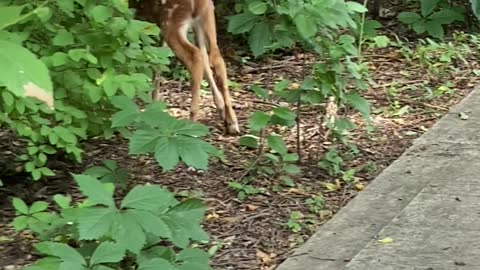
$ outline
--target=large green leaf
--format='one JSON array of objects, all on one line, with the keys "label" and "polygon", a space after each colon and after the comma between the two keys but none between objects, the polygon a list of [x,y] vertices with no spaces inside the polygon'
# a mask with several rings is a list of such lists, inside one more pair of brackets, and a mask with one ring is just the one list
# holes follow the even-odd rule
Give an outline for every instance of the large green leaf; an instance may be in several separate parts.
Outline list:
[{"label": "large green leaf", "polygon": [[281,136],[275,135],[269,135],[267,138],[267,142],[269,147],[276,152],[282,155],[288,154],[287,153],[287,148]]},{"label": "large green leaf", "polygon": [[250,32],[249,41],[249,45],[252,52],[255,57],[259,56],[265,52],[268,46],[271,46],[273,42],[272,31],[271,33],[270,25],[265,21],[259,21]]},{"label": "large green leaf", "polygon": [[103,263],[114,263],[118,262],[122,260],[125,254],[125,249],[123,248],[119,245],[115,243],[111,242],[102,242],[95,250],[90,260],[90,266]]},{"label": "large green leaf", "polygon": [[53,108],[53,85],[47,67],[33,53],[21,46],[7,41],[0,41],[0,86],[5,86],[10,91],[16,95],[22,97],[33,97],[45,103],[51,108]]},{"label": "large green leaf", "polygon": [[134,253],[138,255],[146,243],[146,235],[139,223],[135,219],[136,217],[127,212],[116,216],[116,220],[112,229],[112,236],[114,240],[124,248]]},{"label": "large green leaf", "polygon": [[480,0],[471,0],[472,8],[473,12],[476,16],[476,17],[480,19]]},{"label": "large green leaf", "polygon": [[268,7],[267,3],[266,3],[262,1],[256,0],[250,3],[249,3],[248,7],[249,11],[256,15],[261,15],[265,13],[267,11]]},{"label": "large green leaf", "polygon": [[58,270],[62,261],[62,260],[56,257],[48,257],[37,260],[33,265],[23,268],[23,270]]},{"label": "large green leaf", "polygon": [[201,201],[196,199],[189,199],[177,205],[170,210],[169,210],[167,214],[161,217],[164,222],[169,226],[172,232],[172,242],[177,246],[183,248],[187,247],[189,243],[189,239],[197,240],[199,241],[208,240],[208,236],[201,227],[200,224],[205,213],[205,207]]},{"label": "large green leaf", "polygon": [[142,261],[139,265],[138,270],[179,270],[171,264],[171,263],[164,259],[159,258],[155,258],[153,259]]},{"label": "large green leaf", "polygon": [[154,129],[138,129],[130,139],[129,146],[129,150],[130,154],[144,154],[150,152],[154,150],[159,139],[160,139],[161,135],[159,131]]},{"label": "large green leaf", "polygon": [[175,204],[176,201],[172,193],[158,186],[152,186],[137,186],[132,189],[121,202],[121,208],[130,208],[142,210],[155,211],[162,211]]},{"label": "large green leaf", "polygon": [[159,237],[167,239],[172,239],[172,232],[171,230],[160,217],[156,216],[150,212],[146,211],[138,210],[128,210],[129,215],[135,218],[135,219],[143,229],[144,231],[152,234]]},{"label": "large green leaf", "polygon": [[303,38],[308,39],[314,35],[317,31],[317,27],[316,22],[313,17],[311,17],[306,14],[300,14],[295,17],[294,21],[298,31],[302,36]]},{"label": "large green leaf", "polygon": [[83,208],[77,209],[78,225],[78,229],[81,240],[91,240],[98,239],[108,234],[115,220],[116,213],[114,210],[106,208]]},{"label": "large green leaf", "polygon": [[9,26],[14,24],[22,17],[21,13],[26,5],[22,5],[20,6],[0,6],[0,30],[1,30]]},{"label": "large green leaf", "polygon": [[421,0],[421,12],[423,17],[425,17],[432,13],[437,6],[437,4],[442,0]]},{"label": "large green leaf", "polygon": [[253,130],[254,131],[259,131],[267,126],[271,118],[267,113],[259,111],[254,111],[249,118],[249,125],[248,123],[249,128]]},{"label": "large green leaf", "polygon": [[173,143],[167,138],[160,138],[156,146],[155,151],[155,158],[162,168],[167,171],[173,169],[177,165],[180,160],[180,156],[179,155],[177,146]]},{"label": "large green leaf", "polygon": [[422,18],[421,16],[416,13],[412,12],[402,12],[398,15],[398,19],[402,22],[408,24],[412,24],[416,22],[421,20]]},{"label": "large green leaf", "polygon": [[73,248],[67,245],[62,243],[50,242],[42,242],[34,245],[37,250],[42,253],[53,256],[58,257],[64,261],[70,262],[82,265],[86,265],[86,261],[80,253]]},{"label": "large green leaf", "polygon": [[241,13],[243,14],[238,14],[233,16],[229,18],[228,27],[228,31],[234,34],[238,34],[245,33],[251,30],[255,25],[258,19],[258,16],[256,16],[250,13]]},{"label": "large green leaf", "polygon": [[437,24],[449,24],[457,20],[461,21],[463,17],[462,16],[462,15],[452,10],[445,9],[432,14],[428,19],[430,20]]},{"label": "large green leaf", "polygon": [[74,178],[83,194],[87,196],[90,203],[103,205],[111,207],[116,207],[113,199],[113,193],[106,189],[105,185],[112,185],[108,183],[105,184],[96,179],[91,176],[87,175],[74,175]]},{"label": "large green leaf", "polygon": [[362,97],[357,94],[351,93],[353,94],[348,94],[346,97],[347,101],[350,105],[361,113],[363,117],[369,121],[370,119],[370,105],[369,103],[366,99]]}]

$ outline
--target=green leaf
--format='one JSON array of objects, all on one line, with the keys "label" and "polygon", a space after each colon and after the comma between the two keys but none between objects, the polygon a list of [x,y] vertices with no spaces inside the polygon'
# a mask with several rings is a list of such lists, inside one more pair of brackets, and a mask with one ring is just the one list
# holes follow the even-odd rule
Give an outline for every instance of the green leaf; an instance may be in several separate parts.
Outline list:
[{"label": "green leaf", "polygon": [[430,16],[429,16],[428,20],[432,20],[432,23],[441,24],[450,24],[456,20],[460,20],[461,18],[458,13],[452,10],[445,9],[435,13]]},{"label": "green leaf", "polygon": [[163,220],[159,217],[152,214],[151,212],[139,210],[128,210],[128,215],[134,218],[143,229],[144,231],[152,234],[159,237],[167,239],[172,239],[172,231]]},{"label": "green leaf", "polygon": [[21,14],[25,6],[26,5],[16,6],[12,6],[0,6],[0,30],[4,29],[5,28],[18,22],[22,15]]},{"label": "green leaf", "polygon": [[421,12],[423,17],[426,17],[434,11],[438,4],[441,0],[420,0],[421,4]]},{"label": "green leaf", "polygon": [[65,46],[70,45],[74,43],[74,38],[73,34],[66,30],[64,29],[60,29],[62,30],[59,30],[53,40],[53,45],[62,47]]},{"label": "green leaf", "polygon": [[191,122],[190,120],[178,120],[179,124],[183,124],[174,131],[178,134],[190,136],[195,137],[201,137],[207,135],[209,131],[208,127],[202,124],[198,123]]},{"label": "green leaf", "polygon": [[280,154],[283,155],[287,154],[287,150],[288,151],[284,141],[283,141],[282,137],[281,137],[277,135],[269,135],[267,138],[268,145],[271,149]]},{"label": "green leaf", "polygon": [[87,270],[84,265],[75,262],[65,261],[60,264],[59,270]]},{"label": "green leaf", "polygon": [[182,138],[177,138],[174,143],[177,145],[178,153],[183,162],[189,166],[193,167],[198,169],[207,170],[208,166],[208,160],[209,156],[203,147],[201,140],[193,138],[184,137]]},{"label": "green leaf", "polygon": [[52,14],[52,12],[50,8],[46,7],[39,7],[34,10],[34,12],[40,20],[42,22],[46,22],[51,18]]},{"label": "green leaf", "polygon": [[258,111],[254,111],[249,118],[249,128],[253,130],[254,131],[259,131],[265,128],[270,120],[270,115],[269,115],[264,112]]},{"label": "green leaf", "polygon": [[251,89],[257,96],[263,99],[267,99],[269,96],[268,92],[264,89],[261,87],[257,85],[253,85]]},{"label": "green leaf", "polygon": [[315,19],[305,14],[298,14],[294,19],[295,24],[299,32],[302,36],[303,38],[308,39],[315,35],[317,31],[317,28]]},{"label": "green leaf", "polygon": [[296,120],[296,113],[293,112],[289,109],[285,107],[278,107],[273,109],[274,114],[278,117],[288,121],[292,121]]},{"label": "green leaf", "polygon": [[2,96],[3,102],[4,102],[6,106],[12,106],[14,103],[14,98],[12,94],[10,92],[6,91],[2,91]]},{"label": "green leaf", "polygon": [[72,199],[70,195],[66,196],[59,194],[55,194],[53,198],[56,203],[63,209],[71,207],[70,206],[70,202],[71,204]]},{"label": "green leaf", "polygon": [[250,33],[249,40],[249,46],[255,58],[261,55],[266,52],[268,46],[271,46],[273,41],[272,33],[269,25],[267,22],[261,21],[254,26]]},{"label": "green leaf", "polygon": [[34,202],[30,209],[30,214],[41,212],[47,209],[48,205],[48,203],[43,201],[37,201],[35,202]]},{"label": "green leaf", "polygon": [[183,262],[179,269],[180,270],[211,270],[211,267],[209,265],[209,254],[199,249],[196,249],[188,248],[183,250],[178,254],[178,255],[176,259]]},{"label": "green leaf", "polygon": [[172,169],[176,167],[180,159],[179,153],[178,150],[177,145],[173,143],[166,138],[160,138],[155,148],[155,158],[160,165],[163,169],[165,171],[171,170]]},{"label": "green leaf", "polygon": [[426,24],[426,29],[428,33],[429,34],[434,37],[439,39],[443,38],[444,34],[444,30],[441,24],[438,23],[434,21],[427,21]]},{"label": "green leaf", "polygon": [[473,12],[477,18],[478,19],[480,19],[480,0],[471,0],[472,8]]},{"label": "green leaf", "polygon": [[189,199],[177,205],[170,210],[166,214],[162,216],[162,219],[172,231],[172,237],[171,241],[177,246],[183,248],[187,247],[189,243],[189,239],[200,241],[208,240],[208,235],[203,230],[200,225],[201,222],[205,213],[206,208],[200,200],[194,199]]},{"label": "green leaf", "polygon": [[380,48],[384,48],[388,47],[391,41],[390,40],[387,36],[381,35],[380,36],[376,36],[375,35],[374,40],[376,47]]},{"label": "green leaf", "polygon": [[359,3],[350,1],[348,2],[346,2],[347,8],[352,11],[359,13],[364,13],[368,12],[368,9],[363,5]]},{"label": "green leaf", "polygon": [[172,193],[158,186],[152,186],[135,186],[124,198],[121,203],[121,209],[129,208],[142,210],[157,211],[160,209],[164,210],[170,206],[175,203],[175,199]]},{"label": "green leaf", "polygon": [[14,43],[0,40],[0,70],[0,86],[5,86],[14,94],[21,97],[33,97],[45,103],[51,108],[53,108],[53,87],[47,67],[32,53],[28,50]]},{"label": "green leaf", "polygon": [[416,22],[421,20],[422,18],[421,16],[416,13],[410,12],[402,12],[398,15],[398,19],[402,22],[406,24],[412,24]]},{"label": "green leaf", "polygon": [[157,143],[161,136],[161,135],[157,130],[153,129],[138,129],[133,135],[130,139],[129,146],[129,154],[144,154],[152,151],[156,147]]},{"label": "green leaf", "polygon": [[17,232],[22,230],[26,228],[27,228],[29,221],[31,218],[27,216],[17,216],[19,217],[15,217],[12,223],[12,225]]},{"label": "green leaf", "polygon": [[58,136],[60,138],[66,142],[69,143],[76,144],[77,142],[77,138],[74,133],[70,130],[62,126],[57,126],[53,128],[53,130]]},{"label": "green leaf", "polygon": [[115,220],[116,213],[114,210],[106,208],[94,208],[84,208],[78,209],[76,214],[78,217],[78,226],[79,236],[80,240],[91,240],[98,239],[106,235],[109,231]]},{"label": "green leaf", "polygon": [[421,34],[425,32],[427,27],[425,21],[421,20],[422,21],[418,21],[412,24],[412,28],[417,34]]},{"label": "green leaf", "polygon": [[255,25],[258,19],[258,17],[250,13],[241,13],[243,14],[238,14],[230,17],[229,19],[228,26],[228,31],[234,34],[239,34],[249,32]]},{"label": "green leaf", "polygon": [[53,257],[48,257],[37,260],[33,265],[31,265],[24,268],[22,269],[24,270],[58,270],[62,262],[59,258]]},{"label": "green leaf", "polygon": [[125,254],[125,249],[123,248],[119,245],[115,243],[111,242],[102,242],[95,250],[90,260],[90,265],[94,265],[104,263],[115,263],[120,262],[123,258]]},{"label": "green leaf", "polygon": [[265,13],[267,11],[268,7],[267,3],[266,3],[262,1],[254,1],[250,3],[249,2],[248,8],[250,12],[256,15],[260,15]]},{"label": "green leaf", "polygon": [[160,258],[156,258],[152,259],[143,261],[139,264],[138,270],[178,270],[171,263],[164,259]]},{"label": "green leaf", "polygon": [[368,101],[364,98],[360,96],[357,94],[352,93],[347,95],[346,96],[347,101],[350,105],[361,113],[363,117],[369,121],[370,119],[370,105]]},{"label": "green leaf", "polygon": [[144,246],[146,242],[146,236],[142,228],[137,221],[134,216],[133,216],[127,212],[127,213],[117,215],[115,224],[112,229],[112,236],[115,241],[124,248],[138,255]]},{"label": "green leaf", "polygon": [[293,164],[288,164],[286,165],[285,165],[283,169],[284,169],[286,173],[291,174],[297,174],[301,172],[300,168],[297,166]]},{"label": "green leaf", "polygon": [[259,139],[258,137],[253,135],[248,134],[243,136],[239,139],[239,144],[242,146],[244,146],[252,148],[258,148],[259,144]]},{"label": "green leaf", "polygon": [[78,264],[82,265],[86,265],[86,262],[81,254],[73,248],[67,245],[62,243],[50,242],[43,242],[36,244],[33,245],[38,251],[47,255],[58,257],[64,261]]},{"label": "green leaf", "polygon": [[102,5],[96,5],[91,11],[90,13],[95,21],[100,23],[105,21],[113,16],[113,9],[109,7]]},{"label": "green leaf", "polygon": [[115,204],[113,200],[113,192],[109,192],[104,186],[110,184],[103,184],[98,180],[90,176],[86,175],[74,175],[74,178],[78,185],[82,193],[88,197],[89,202],[96,204],[105,205],[114,208]]},{"label": "green leaf", "polygon": [[29,209],[25,202],[21,199],[16,197],[12,199],[12,203],[16,211],[17,211],[22,214],[27,215],[29,214]]},{"label": "green leaf", "polygon": [[139,111],[137,107],[135,107],[137,106],[126,109],[124,109],[115,113],[112,117],[112,123],[111,127],[113,128],[118,127],[127,127],[131,124],[135,122],[139,115]]}]

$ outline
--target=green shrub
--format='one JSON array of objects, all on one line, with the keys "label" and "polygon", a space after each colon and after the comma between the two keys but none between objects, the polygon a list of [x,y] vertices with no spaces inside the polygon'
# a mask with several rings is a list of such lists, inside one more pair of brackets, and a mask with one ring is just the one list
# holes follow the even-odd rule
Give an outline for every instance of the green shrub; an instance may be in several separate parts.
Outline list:
[{"label": "green shrub", "polygon": [[115,187],[110,183],[103,183],[90,175],[74,175],[75,180],[86,199],[72,206],[70,196],[56,195],[54,200],[60,209],[58,213],[47,210],[49,204],[39,200],[29,207],[20,199],[14,197],[13,202],[17,215],[12,224],[17,231],[30,230],[41,242],[34,244],[35,249],[44,256],[25,270],[72,269],[90,269],[94,270],[121,269],[194,269],[198,270],[209,269],[209,255],[201,250],[189,248],[191,241],[204,241],[209,238],[200,225],[206,209],[198,199],[188,199],[181,202],[177,201],[172,193],[156,185],[135,186],[118,204],[113,197]]}]

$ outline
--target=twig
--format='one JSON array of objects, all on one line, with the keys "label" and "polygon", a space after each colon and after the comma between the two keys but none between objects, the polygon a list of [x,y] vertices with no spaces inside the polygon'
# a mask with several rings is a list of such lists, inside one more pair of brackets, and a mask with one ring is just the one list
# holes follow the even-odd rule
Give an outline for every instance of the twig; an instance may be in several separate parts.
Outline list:
[{"label": "twig", "polygon": [[423,102],[414,100],[410,100],[402,98],[395,98],[395,99],[404,103],[411,104],[419,105],[433,109],[444,111],[448,111],[449,109],[444,107]]},{"label": "twig", "polygon": [[407,85],[424,83],[427,81],[424,79],[416,79],[418,80],[414,80],[399,82],[392,82],[380,85],[375,85],[371,87],[373,88],[385,88],[394,85]]}]

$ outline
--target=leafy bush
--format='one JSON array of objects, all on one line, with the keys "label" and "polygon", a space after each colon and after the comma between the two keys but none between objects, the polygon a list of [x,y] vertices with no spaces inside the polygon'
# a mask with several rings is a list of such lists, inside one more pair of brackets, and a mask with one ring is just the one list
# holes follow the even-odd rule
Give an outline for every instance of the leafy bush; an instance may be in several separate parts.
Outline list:
[{"label": "leafy bush", "polygon": [[341,0],[318,1],[310,0],[292,1],[284,0],[276,1],[254,0],[239,0],[236,5],[237,14],[229,18],[228,30],[234,34],[247,34],[250,48],[254,55],[258,56],[270,50],[281,48],[289,48],[297,43],[305,43],[316,46],[312,42],[319,32],[324,37],[329,37],[331,29],[337,30],[340,28],[355,27],[356,24],[350,15],[356,12],[365,12],[366,8],[355,2],[345,2]]},{"label": "leafy bush", "polygon": [[119,96],[112,99],[113,104],[121,110],[112,116],[112,127],[133,127],[135,131],[133,135],[125,134],[130,140],[130,154],[144,154],[153,152],[155,158],[164,170],[169,170],[174,168],[181,160],[187,165],[196,168],[206,170],[208,166],[208,159],[212,155],[220,158],[221,154],[215,147],[199,138],[208,134],[208,128],[201,124],[192,122],[188,120],[177,120],[165,111],[166,107],[165,103],[158,102],[148,105],[142,112],[132,100],[127,97]]},{"label": "leafy bush", "polygon": [[198,199],[188,199],[180,202],[175,199],[172,193],[158,186],[136,186],[118,203],[113,199],[114,187],[112,183],[103,183],[90,175],[74,175],[75,180],[86,199],[76,205],[71,205],[71,196],[55,195],[54,200],[60,209],[59,213],[47,211],[48,203],[39,200],[28,207],[21,199],[13,198],[13,204],[18,214],[12,224],[17,231],[29,229],[42,241],[34,245],[37,251],[45,256],[25,270],[67,269],[119,269],[120,265],[122,269],[194,269],[199,270],[208,269],[209,255],[201,250],[188,248],[191,240],[203,241],[209,238],[200,226],[205,209]]},{"label": "leafy bush", "polygon": [[444,26],[452,23],[456,21],[465,22],[465,8],[458,6],[451,6],[446,0],[420,0],[421,10],[420,14],[413,12],[403,12],[398,15],[398,19],[402,22],[408,25],[418,34],[427,33],[433,37],[438,38],[443,38],[444,34]]},{"label": "leafy bush", "polygon": [[[127,125],[132,117],[130,110],[138,99],[148,104],[152,101],[149,94],[152,88],[151,81],[153,69],[165,70],[171,55],[170,49],[156,47],[160,29],[156,25],[135,19],[126,1],[61,0],[45,1],[7,0],[0,5],[0,59],[3,63],[0,68],[0,125],[4,125],[28,140],[27,152],[18,158],[25,161],[25,170],[31,173],[35,180],[55,174],[46,166],[48,156],[62,150],[77,161],[81,161],[83,151],[79,141],[98,136],[109,138],[117,131],[128,135]],[[168,145],[174,140],[167,140],[160,150],[152,148],[147,152],[175,151],[180,152],[161,159],[161,166],[172,168],[180,157],[190,165],[206,168],[206,153],[211,149],[200,151],[201,157],[195,160],[182,150]],[[183,121],[179,122],[164,115],[161,123],[182,129],[191,136],[205,135],[208,129]],[[147,120],[146,130],[135,132],[132,144],[138,146],[135,141],[139,136],[154,141],[164,134],[160,132],[153,134],[152,128],[158,129],[160,123],[152,127]],[[111,116],[119,108],[123,110],[113,118],[113,127]],[[132,153],[144,153],[148,151],[137,149],[132,149]],[[25,97],[33,96],[47,104]],[[202,144],[203,149],[208,145],[199,141],[197,145]],[[194,139],[189,140],[182,137],[186,142],[191,143]],[[150,144],[143,147],[155,146]]]}]

